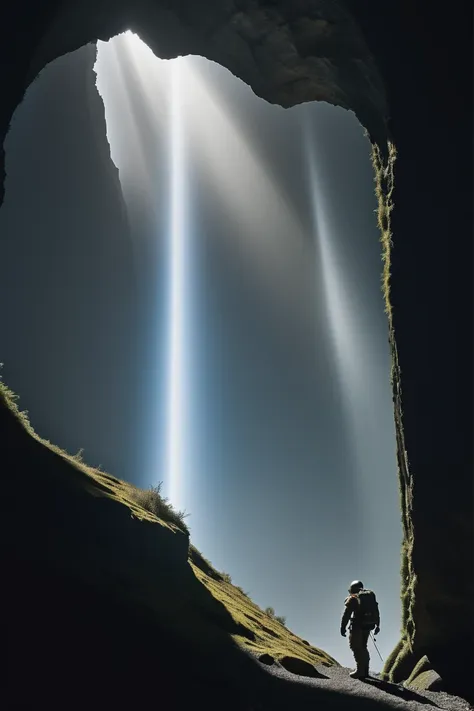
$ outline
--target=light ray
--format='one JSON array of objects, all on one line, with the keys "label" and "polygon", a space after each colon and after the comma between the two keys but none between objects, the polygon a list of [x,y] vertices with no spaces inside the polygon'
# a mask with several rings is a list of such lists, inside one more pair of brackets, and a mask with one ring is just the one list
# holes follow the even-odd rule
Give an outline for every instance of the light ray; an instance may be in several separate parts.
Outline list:
[{"label": "light ray", "polygon": [[[240,226],[239,238],[232,243],[231,248],[240,250],[245,262],[246,277],[264,289],[273,303],[287,310],[293,307],[296,318],[301,301],[300,288],[308,282],[304,272],[311,246],[307,228],[291,205],[284,192],[276,182],[250,141],[242,134],[228,109],[199,71],[200,58],[192,58],[199,61],[190,62],[185,66],[187,92],[189,104],[200,109],[194,113],[188,128],[194,152],[200,160],[203,177],[209,179],[217,201],[222,203],[229,215],[229,219]],[[227,239],[224,232],[221,239]]]},{"label": "light ray", "polygon": [[182,90],[182,59],[176,59],[170,67],[171,79],[170,133],[171,137],[171,212],[170,246],[171,254],[171,298],[169,316],[169,360],[168,395],[167,480],[170,501],[176,507],[182,507],[183,466],[185,447],[185,341],[186,267],[186,240],[185,207],[186,202],[184,178]]},{"label": "light ray", "polygon": [[331,223],[330,211],[327,203],[321,171],[318,165],[317,147],[313,131],[306,113],[303,117],[303,127],[307,149],[308,168],[311,190],[315,239],[319,250],[320,264],[318,271],[318,278],[322,277],[326,299],[326,306],[328,313],[328,327],[334,355],[341,399],[342,411],[346,425],[345,434],[349,439],[352,456],[350,467],[353,480],[359,483],[352,489],[356,504],[355,513],[359,516],[358,527],[369,535],[371,530],[369,523],[372,515],[368,512],[361,516],[366,507],[365,492],[371,483],[367,473],[373,469],[370,465],[370,454],[367,450],[368,437],[363,425],[366,406],[372,402],[367,390],[370,382],[370,354],[361,330],[361,318],[353,295],[346,285],[344,265],[338,255],[335,243],[335,236]]},{"label": "light ray", "polygon": [[[183,109],[191,115],[187,127],[190,149],[200,165],[200,180],[208,181],[217,201],[226,211],[230,222],[238,226],[239,238],[227,241],[227,248],[238,253],[244,264],[245,278],[277,308],[288,314],[289,320],[296,324],[301,321],[302,292],[311,280],[310,269],[310,254],[312,247],[307,228],[291,205],[284,191],[273,178],[254,146],[241,132],[229,109],[212,88],[200,70],[203,60],[198,57],[184,57],[178,60],[160,60],[133,32],[127,32],[106,43],[117,52],[122,52],[134,67],[138,89],[156,126],[165,130],[165,114],[166,98],[163,91],[174,63],[181,60],[181,74],[187,93],[182,97]],[[157,184],[147,173],[146,147],[141,146],[139,151],[127,151],[132,154],[128,170],[121,173],[121,179],[128,190],[136,190],[139,185],[148,206],[153,205],[157,194],[149,189]],[[137,131],[137,120],[133,120],[133,105],[130,109],[133,123],[120,143],[126,147]],[[219,237],[225,242],[228,233],[224,232]],[[120,121],[119,111],[115,113],[115,123]],[[235,237],[235,232],[229,231],[229,236]]]},{"label": "light ray", "polygon": [[307,116],[303,116],[311,194],[314,232],[319,253],[321,267],[320,272],[323,282],[329,316],[329,326],[341,389],[347,398],[357,388],[358,378],[358,352],[356,340],[354,336],[354,310],[350,295],[345,287],[343,268],[337,254],[334,242],[331,238],[331,229],[329,212],[326,203],[322,177],[318,168],[316,145]]},{"label": "light ray", "polygon": [[[186,258],[186,226],[184,219],[185,192],[183,162],[183,116],[189,114],[186,129],[187,146],[186,161],[200,166],[199,179],[206,181],[236,229],[224,230],[219,235],[233,255],[242,259],[242,273],[256,291],[267,299],[275,313],[285,314],[289,328],[310,331],[307,315],[301,308],[302,303],[311,304],[313,247],[308,230],[252,144],[240,130],[231,112],[199,70],[201,59],[195,57],[161,60],[133,33],[127,32],[108,43],[113,51],[122,53],[122,66],[127,61],[135,71],[116,71],[115,83],[121,82],[121,95],[126,94],[134,80],[133,93],[143,106],[141,113],[129,98],[127,106],[127,124],[129,132],[119,142],[130,158],[128,165],[121,173],[125,192],[142,190],[145,194],[144,207],[154,209],[156,202],[157,180],[150,172],[157,159],[138,137],[139,120],[143,124],[145,110],[159,131],[165,132],[166,107],[170,105],[171,117],[170,144],[172,153],[169,172],[170,188],[170,303],[169,307],[167,385],[166,485],[174,506],[182,496],[185,416],[185,364]],[[117,110],[113,119],[118,126],[123,118]],[[138,150],[129,149],[130,137]],[[166,86],[171,84],[171,94],[166,96]]]},{"label": "light ray", "polygon": [[[124,193],[128,194],[140,187],[140,191],[151,197],[152,193],[152,177],[149,173],[147,157],[140,133],[139,120],[135,113],[135,108],[131,101],[128,87],[123,74],[119,57],[128,46],[128,32],[126,35],[116,37],[107,42],[98,41],[97,57],[94,68],[97,78],[96,83],[98,91],[103,99],[106,119],[106,129],[112,159],[119,170],[121,183]],[[148,93],[143,86],[143,101],[148,102]],[[125,141],[121,136],[127,136]]]}]

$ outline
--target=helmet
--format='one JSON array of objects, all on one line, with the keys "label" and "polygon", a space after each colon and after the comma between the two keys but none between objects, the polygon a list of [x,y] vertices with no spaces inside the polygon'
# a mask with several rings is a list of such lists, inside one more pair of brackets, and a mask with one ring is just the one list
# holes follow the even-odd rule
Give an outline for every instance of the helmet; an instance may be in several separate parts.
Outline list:
[{"label": "helmet", "polygon": [[349,591],[350,594],[356,593],[363,589],[363,583],[359,580],[360,581],[356,580],[350,584]]}]

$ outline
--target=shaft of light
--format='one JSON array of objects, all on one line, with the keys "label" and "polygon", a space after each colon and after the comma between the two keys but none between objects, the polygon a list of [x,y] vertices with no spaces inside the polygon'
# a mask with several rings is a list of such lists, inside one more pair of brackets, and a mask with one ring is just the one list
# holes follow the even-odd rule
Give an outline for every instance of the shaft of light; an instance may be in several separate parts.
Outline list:
[{"label": "shaft of light", "polygon": [[321,166],[318,162],[318,151],[314,133],[307,120],[304,125],[307,150],[309,174],[312,192],[313,222],[320,260],[319,272],[323,281],[328,314],[328,326],[331,337],[341,401],[342,413],[345,423],[345,436],[348,440],[351,453],[349,468],[352,477],[353,491],[353,511],[358,517],[359,532],[369,538],[373,529],[370,525],[373,514],[367,510],[367,488],[371,483],[368,474],[371,470],[370,461],[370,447],[366,447],[370,437],[363,425],[363,409],[371,383],[365,365],[368,355],[361,327],[361,318],[357,306],[356,296],[347,284],[347,267],[338,252],[337,235],[331,220],[331,206],[326,196]]},{"label": "shaft of light", "polygon": [[321,270],[329,317],[329,326],[341,386],[346,394],[352,383],[348,382],[347,377],[351,370],[352,345],[350,337],[350,324],[347,311],[347,301],[345,297],[341,274],[338,266],[334,248],[331,243],[327,212],[324,202],[324,197],[322,181],[318,170],[315,143],[313,135],[307,117],[304,124],[310,184],[312,193],[312,201],[313,223],[320,259]]},{"label": "shaft of light", "polygon": [[186,99],[194,110],[186,130],[194,165],[198,167],[200,178],[212,193],[217,204],[225,209],[231,229],[221,231],[219,238],[236,263],[242,261],[245,267],[245,280],[262,295],[273,310],[288,313],[293,324],[301,323],[301,302],[307,295],[307,285],[312,279],[309,264],[311,247],[306,225],[288,197],[284,188],[274,176],[270,166],[260,154],[258,143],[253,144],[239,125],[238,119],[219,91],[214,79],[208,80],[203,65],[203,57],[192,57],[183,64],[183,74],[186,78]]},{"label": "shaft of light", "polygon": [[362,321],[356,294],[348,285],[347,275],[348,269],[342,249],[337,245],[336,234],[331,221],[331,210],[326,197],[323,176],[319,165],[315,137],[306,114],[304,124],[305,138],[307,149],[308,170],[312,195],[313,228],[320,260],[319,273],[323,282],[328,314],[328,323],[336,365],[340,388],[345,402],[346,414],[351,420],[357,419],[364,399],[363,394],[366,387],[364,365],[367,361],[367,347],[364,342]]},{"label": "shaft of light", "polygon": [[170,268],[170,287],[171,293],[169,319],[168,435],[167,440],[168,455],[167,462],[167,487],[171,503],[176,507],[180,508],[182,497],[185,414],[184,358],[185,352],[185,303],[186,273],[185,256],[186,249],[184,212],[185,202],[183,141],[183,115],[181,98],[182,82],[180,59],[176,59],[170,67],[171,77],[171,109],[170,113],[171,153],[171,183]]}]

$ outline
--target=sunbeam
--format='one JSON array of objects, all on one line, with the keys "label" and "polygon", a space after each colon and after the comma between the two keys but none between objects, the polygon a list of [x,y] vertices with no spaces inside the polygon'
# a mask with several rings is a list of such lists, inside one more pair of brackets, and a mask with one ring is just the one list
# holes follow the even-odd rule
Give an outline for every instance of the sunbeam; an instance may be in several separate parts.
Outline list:
[{"label": "sunbeam", "polygon": [[356,370],[357,358],[354,349],[356,345],[352,333],[354,318],[353,307],[350,296],[344,286],[344,276],[335,249],[335,240],[331,238],[330,221],[326,204],[322,177],[319,172],[315,141],[310,122],[309,113],[304,113],[303,122],[311,196],[314,234],[321,265],[319,272],[324,284],[329,320],[329,326],[341,391],[345,394],[347,403],[348,395],[357,384]]},{"label": "sunbeam", "polygon": [[186,421],[185,412],[186,390],[185,343],[186,325],[185,318],[186,298],[186,243],[187,227],[185,219],[186,205],[183,146],[184,139],[182,101],[182,60],[176,59],[170,67],[171,79],[170,141],[171,151],[171,202],[170,253],[171,295],[169,313],[168,420],[166,480],[170,499],[173,505],[179,508],[182,503],[183,471],[186,437]]},{"label": "sunbeam", "polygon": [[[312,249],[307,226],[291,205],[285,191],[271,174],[255,147],[241,131],[232,115],[202,74],[202,59],[197,57],[181,57],[181,80],[187,91],[183,97],[189,119],[186,124],[189,143],[199,167],[200,180],[208,183],[218,203],[226,210],[232,223],[239,226],[240,241],[227,242],[227,247],[239,252],[245,266],[246,274],[271,303],[282,305],[296,322],[302,289],[308,279],[294,277],[312,261],[305,258]],[[133,90],[146,106],[146,113],[152,120],[156,129],[165,130],[166,87],[173,61],[158,59],[138,36],[129,31],[107,43],[115,54],[123,57],[122,62],[133,66]],[[131,153],[131,160],[115,162],[125,164],[120,173],[124,190],[142,193],[142,201],[153,206],[154,196],[151,186],[157,182],[149,179],[155,165],[143,142],[137,147],[137,122],[134,118],[134,108],[128,99],[127,111],[129,126],[126,140],[115,141],[114,137],[121,129],[111,127],[118,123],[119,111],[108,111],[107,116],[111,145],[120,144]],[[97,72],[106,72],[107,62],[106,43],[99,43]],[[118,92],[126,94],[126,78],[120,72],[113,72]],[[225,241],[227,236],[225,232],[220,237]],[[119,150],[114,147],[113,157]]]},{"label": "sunbeam", "polygon": [[342,261],[337,253],[323,182],[319,167],[314,128],[310,123],[309,112],[304,112],[302,118],[311,196],[315,245],[319,255],[318,277],[322,279],[325,293],[328,328],[328,336],[332,344],[341,405],[346,424],[345,428],[346,434],[350,441],[352,454],[348,472],[357,484],[353,489],[353,494],[356,498],[356,505],[352,509],[357,516],[359,529],[366,531],[366,535],[370,536],[369,514],[365,509],[365,491],[370,482],[364,483],[365,473],[369,471],[368,462],[370,454],[362,443],[367,439],[361,436],[361,416],[366,400],[368,378],[363,364],[370,356],[360,328],[360,314],[354,301],[355,292],[346,287],[346,276]]},{"label": "sunbeam", "polygon": [[[312,248],[307,226],[292,207],[284,191],[273,177],[250,140],[242,133],[231,113],[200,71],[203,59],[193,58],[182,66],[186,76],[186,83],[189,105],[198,107],[187,127],[190,139],[199,162],[201,179],[208,181],[218,201],[225,207],[230,219],[239,226],[239,241],[228,246],[234,250],[239,250],[244,261],[246,277],[259,287],[275,307],[282,307],[298,320],[298,310],[301,306],[301,289],[306,282],[305,266],[311,263],[309,256]],[[228,237],[224,231],[221,239]]]}]

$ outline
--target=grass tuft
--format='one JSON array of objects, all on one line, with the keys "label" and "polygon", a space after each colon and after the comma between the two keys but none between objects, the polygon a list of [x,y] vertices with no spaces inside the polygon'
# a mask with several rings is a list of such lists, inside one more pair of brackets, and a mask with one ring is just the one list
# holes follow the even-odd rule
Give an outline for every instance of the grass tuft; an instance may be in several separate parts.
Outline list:
[{"label": "grass tuft", "polygon": [[143,513],[147,512],[161,521],[170,524],[189,536],[189,529],[184,520],[189,515],[183,511],[176,511],[165,497],[161,495],[162,482],[148,490],[143,490],[102,471],[101,467],[91,467],[84,463],[83,456],[83,449],[72,455],[38,435],[31,424],[27,411],[21,411],[19,407],[19,398],[4,382],[0,374],[0,405],[6,406],[31,436],[52,451],[59,455],[91,478],[97,484],[109,494],[127,504],[138,518],[143,518]]},{"label": "grass tuft", "polygon": [[144,509],[150,512],[160,519],[174,524],[185,533],[189,535],[189,529],[184,520],[189,514],[184,511],[178,511],[173,508],[168,499],[161,494],[161,489],[164,482],[159,482],[157,486],[153,486],[146,490],[141,489],[131,485],[129,490],[131,498]]},{"label": "grass tuft", "polygon": [[265,614],[267,615],[281,624],[281,625],[286,626],[286,618],[283,616],[277,616],[273,607],[267,607],[265,610]]}]

